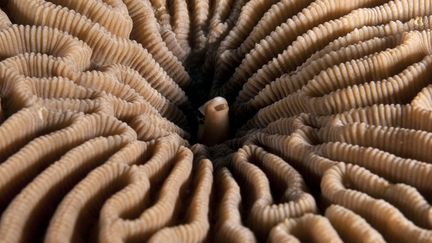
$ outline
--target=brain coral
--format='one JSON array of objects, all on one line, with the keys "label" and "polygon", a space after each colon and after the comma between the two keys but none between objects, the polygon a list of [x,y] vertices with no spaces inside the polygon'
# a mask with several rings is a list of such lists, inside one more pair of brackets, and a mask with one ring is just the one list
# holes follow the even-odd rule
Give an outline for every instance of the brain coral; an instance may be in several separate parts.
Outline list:
[{"label": "brain coral", "polygon": [[432,0],[37,0],[7,0],[0,3],[0,243],[47,242],[316,242],[432,242],[432,83]]}]

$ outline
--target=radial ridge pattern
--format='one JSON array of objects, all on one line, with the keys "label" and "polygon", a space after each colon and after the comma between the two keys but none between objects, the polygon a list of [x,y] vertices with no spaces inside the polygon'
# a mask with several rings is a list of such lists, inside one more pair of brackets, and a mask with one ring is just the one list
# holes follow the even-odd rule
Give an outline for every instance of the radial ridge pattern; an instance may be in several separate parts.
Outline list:
[{"label": "radial ridge pattern", "polygon": [[432,242],[432,0],[7,0],[0,3],[0,243],[57,242],[283,242]]}]

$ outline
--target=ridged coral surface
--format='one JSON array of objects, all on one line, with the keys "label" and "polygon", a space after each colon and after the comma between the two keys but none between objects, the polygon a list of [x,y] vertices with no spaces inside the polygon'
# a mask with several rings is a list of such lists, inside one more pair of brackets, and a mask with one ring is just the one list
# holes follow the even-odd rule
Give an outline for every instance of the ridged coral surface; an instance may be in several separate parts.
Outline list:
[{"label": "ridged coral surface", "polygon": [[[7,0],[0,4],[0,243],[57,242],[398,242],[432,242],[432,26],[432,0],[69,0]],[[229,102],[232,137],[212,147],[196,143],[197,108],[213,96],[224,96]]]}]

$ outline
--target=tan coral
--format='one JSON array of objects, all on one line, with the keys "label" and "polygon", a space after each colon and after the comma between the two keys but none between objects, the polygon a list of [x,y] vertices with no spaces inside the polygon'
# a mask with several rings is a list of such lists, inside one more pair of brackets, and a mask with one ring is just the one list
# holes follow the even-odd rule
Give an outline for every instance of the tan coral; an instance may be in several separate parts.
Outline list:
[{"label": "tan coral", "polygon": [[289,243],[306,242],[329,242],[336,243],[343,242],[339,237],[337,233],[333,228],[329,221],[325,218],[321,216],[311,214],[307,214],[303,216],[298,218],[287,219],[283,222],[272,228],[269,238],[269,242],[285,242]]},{"label": "tan coral", "polygon": [[218,171],[218,176],[216,181],[222,185],[223,196],[220,203],[220,207],[218,213],[218,220],[216,236],[216,240],[221,242],[225,241],[234,242],[257,242],[257,241],[252,231],[245,226],[242,222],[240,210],[241,204],[242,199],[240,193],[240,188],[238,184],[235,180],[232,175],[227,168],[223,168]]},{"label": "tan coral", "polygon": [[[233,169],[243,183],[247,186],[247,190],[252,190],[250,212],[248,216],[248,223],[253,230],[261,237],[266,235],[271,227],[288,217],[295,217],[316,211],[315,201],[311,195],[304,192],[305,186],[302,177],[291,167],[283,162],[279,157],[269,154],[261,148],[253,146],[245,146],[234,154],[232,163]],[[282,195],[280,195],[279,203],[275,203],[270,191],[270,185],[266,173],[283,188]],[[262,171],[258,166],[262,166]]]},{"label": "tan coral", "polygon": [[[59,29],[67,32],[85,41],[94,50],[91,60],[94,64],[101,65],[107,65],[115,63],[121,64],[129,66],[137,71],[148,80],[151,85],[156,88],[172,101],[181,103],[186,101],[184,93],[178,86],[152,57],[150,53],[139,45],[127,39],[116,37],[99,25],[96,25],[87,18],[83,16],[76,18],[75,12],[62,8],[56,8],[56,5],[45,5],[43,0],[36,0],[29,3],[18,0],[12,2],[11,7],[13,13],[18,16],[17,19],[22,19],[26,21],[32,20],[36,24],[41,24]],[[41,15],[36,15],[34,9],[39,9],[52,18],[41,18]],[[59,22],[55,21],[56,15],[63,15],[71,20]],[[134,58],[127,54],[127,52],[134,53]],[[162,80],[171,80],[166,82]]]},{"label": "tan coral", "polygon": [[[392,49],[370,55],[365,58],[349,61],[327,69],[318,74],[298,91],[260,110],[246,127],[265,125],[279,117],[287,117],[306,112],[319,115],[328,115],[343,112],[351,109],[375,104],[398,103],[404,103],[410,100],[420,89],[426,85],[427,79],[425,75],[430,60],[428,47],[420,48],[414,47],[421,38],[427,46],[430,31],[419,32],[415,31],[406,33],[401,40],[403,44]],[[400,55],[405,57],[395,57]],[[413,54],[418,51],[421,53]],[[410,54],[411,50],[415,52]]]},{"label": "tan coral", "polygon": [[[432,222],[430,201],[432,170],[430,154],[432,127],[430,71],[432,66],[431,49],[431,0],[353,0],[250,0],[88,0],[6,0],[0,5],[0,48],[0,242],[123,242],[148,241],[217,242],[298,241],[337,242],[345,241],[372,242],[397,241],[430,242]],[[204,133],[197,129],[201,117],[197,106],[204,103],[209,99],[204,119]],[[223,103],[211,103],[216,95],[224,95]],[[207,145],[191,145],[196,140]]]},{"label": "tan coral", "polygon": [[346,241],[355,243],[356,242],[362,242],[366,243],[379,242],[383,243],[386,242],[380,234],[372,227],[361,217],[350,210],[341,206],[337,205],[332,205],[326,209],[325,214],[326,218],[328,218],[332,225],[343,240]]},{"label": "tan coral", "polygon": [[[268,37],[262,39],[255,48],[248,53],[237,68],[235,72],[228,82],[221,87],[221,94],[230,94],[232,90],[239,86],[239,82],[243,82],[251,75],[257,71],[274,57],[279,58],[283,56],[281,52],[290,45],[292,52],[300,52],[303,50],[312,51],[314,48],[304,49],[301,45],[306,43],[310,40],[303,40],[297,39],[300,44],[300,48],[293,47],[296,42],[289,45],[296,37],[300,38],[302,33],[308,34],[316,26],[323,26],[320,21],[327,20],[330,18],[340,17],[344,14],[347,14],[351,11],[363,6],[367,6],[373,4],[380,4],[369,0],[359,1],[350,1],[349,5],[341,2],[332,0],[324,1],[319,0],[313,2],[296,15],[290,18],[284,23],[277,27]],[[326,41],[319,38],[310,38],[313,40],[321,40],[321,45]],[[301,61],[297,55],[296,64]],[[324,8],[327,11],[319,11]],[[326,33],[332,33],[331,30]]]},{"label": "tan coral", "polygon": [[149,239],[149,242],[161,242],[176,239],[182,242],[201,242],[206,240],[209,232],[210,225],[208,213],[209,213],[210,197],[212,190],[213,175],[212,177],[213,167],[210,160],[206,159],[197,162],[198,164],[196,170],[195,181],[193,182],[194,186],[194,194],[190,200],[190,204],[187,208],[187,214],[184,223],[171,227],[166,227],[158,232]]},{"label": "tan coral", "polygon": [[[363,217],[381,232],[386,239],[391,240],[397,240],[421,242],[431,242],[431,231],[418,226],[408,219],[396,208],[386,201],[378,199],[383,195],[386,195],[385,190],[396,190],[399,188],[408,193],[409,188],[401,189],[405,186],[402,184],[390,184],[386,181],[371,173],[365,169],[354,165],[340,163],[327,171],[323,177],[321,184],[323,195],[330,201],[341,205],[355,212]],[[396,202],[399,199],[393,198]],[[411,200],[416,201],[413,197]],[[371,196],[367,194],[371,192]],[[393,197],[390,193],[389,197]]]}]

